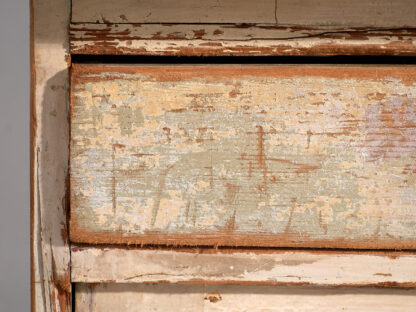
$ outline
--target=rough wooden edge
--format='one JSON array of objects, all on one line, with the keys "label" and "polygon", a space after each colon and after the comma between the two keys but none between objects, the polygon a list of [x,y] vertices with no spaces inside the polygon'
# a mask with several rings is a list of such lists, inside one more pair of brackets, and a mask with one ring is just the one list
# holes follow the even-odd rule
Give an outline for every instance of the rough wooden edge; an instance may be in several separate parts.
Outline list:
[{"label": "rough wooden edge", "polygon": [[212,249],[160,249],[108,248],[73,246],[71,262],[72,271],[71,282],[94,283],[153,283],[157,282],[199,284],[281,285],[347,286],[362,287],[366,286],[412,288],[416,288],[416,254],[401,252],[312,251],[302,250],[224,249],[220,250]]},{"label": "rough wooden edge", "polygon": [[[67,234],[66,195],[67,169],[63,163],[67,158],[67,148],[65,144],[67,112],[69,78],[68,73],[69,63],[69,39],[67,34],[70,14],[70,0],[30,0],[30,37],[31,82],[30,117],[30,244],[31,253],[30,257],[31,265],[31,311],[71,311],[70,252]],[[55,157],[54,148],[62,150]],[[54,120],[48,119],[47,113],[50,113]],[[51,107],[56,107],[55,111],[50,112]],[[48,176],[53,176],[53,183]],[[48,149],[53,150],[48,154]]]},{"label": "rough wooden edge", "polygon": [[34,162],[35,152],[34,148],[35,140],[36,124],[35,97],[35,88],[36,80],[34,58],[34,7],[33,0],[30,0],[30,293],[31,311],[35,312],[35,306],[36,302],[35,295],[35,276],[34,253],[34,220],[35,216],[34,211]]},{"label": "rough wooden edge", "polygon": [[175,234],[177,235],[165,234],[151,233],[140,236],[127,236],[120,232],[110,233],[105,232],[99,233],[89,232],[78,226],[71,219],[70,232],[71,242],[77,243],[98,244],[123,244],[139,246],[159,245],[164,246],[197,246],[220,247],[224,246],[231,247],[247,247],[294,248],[316,248],[320,249],[331,248],[354,249],[358,250],[363,249],[384,250],[382,249],[397,250],[416,250],[416,241],[409,239],[406,240],[394,239],[387,241],[356,240],[338,239],[329,241],[313,239],[307,239],[305,234],[302,241],[296,235],[290,234],[270,235],[254,233],[250,234],[236,234],[221,232],[211,234],[207,233],[197,234]]},{"label": "rough wooden edge", "polygon": [[[296,64],[217,64],[213,63],[204,64],[97,64],[73,64],[71,68],[71,80],[74,85],[95,82],[101,82],[121,79],[130,79],[125,75],[132,75],[139,74],[144,75],[149,79],[160,82],[165,82],[184,81],[201,78],[202,72],[204,78],[210,81],[221,81],[225,79],[249,77],[269,77],[282,78],[305,77],[320,77],[340,79],[357,79],[378,80],[384,77],[397,77],[403,84],[414,85],[416,65],[364,64],[304,64],[300,65]],[[343,69],[338,71],[333,68]],[[102,75],[104,71],[107,75]]]},{"label": "rough wooden edge", "polygon": [[416,28],[388,28],[313,26],[273,25],[251,24],[221,25],[179,24],[90,24],[86,23],[76,24],[72,23],[70,27],[70,49],[72,54],[113,55],[154,55],[177,56],[321,56],[344,55],[379,55],[416,56]]}]

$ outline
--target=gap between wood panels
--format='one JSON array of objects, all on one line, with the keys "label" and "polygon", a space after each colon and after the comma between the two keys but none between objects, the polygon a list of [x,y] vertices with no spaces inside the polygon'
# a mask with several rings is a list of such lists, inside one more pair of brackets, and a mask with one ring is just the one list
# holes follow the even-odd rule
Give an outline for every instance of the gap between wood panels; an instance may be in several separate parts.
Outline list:
[{"label": "gap between wood panels", "polygon": [[416,57],[394,56],[316,56],[312,57],[308,56],[204,56],[152,56],[130,55],[99,55],[73,54],[71,57],[72,63],[87,64],[96,64],[100,63],[105,64],[213,64],[211,65],[220,64],[287,64],[331,64],[344,65],[354,64],[365,65],[369,64],[374,65],[378,64],[395,65],[412,65],[416,64]]},{"label": "gap between wood panels", "polygon": [[106,249],[110,248],[114,249],[135,250],[153,250],[198,253],[214,253],[218,252],[227,253],[242,252],[265,253],[276,253],[280,252],[293,251],[317,253],[349,254],[367,254],[380,255],[395,256],[412,254],[416,254],[416,250],[406,249],[365,249],[343,248],[323,248],[301,247],[272,247],[250,246],[199,246],[177,245],[177,246],[158,244],[147,244],[143,245],[137,244],[116,244],[100,243],[98,242],[94,244],[84,243],[72,243],[73,249],[92,247],[100,249]]}]

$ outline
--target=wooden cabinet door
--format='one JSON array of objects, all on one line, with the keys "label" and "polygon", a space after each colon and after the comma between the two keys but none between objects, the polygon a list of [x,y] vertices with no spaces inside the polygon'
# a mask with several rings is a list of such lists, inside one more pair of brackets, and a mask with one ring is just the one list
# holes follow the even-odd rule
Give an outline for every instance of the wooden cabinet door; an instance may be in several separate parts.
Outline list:
[{"label": "wooden cabinet door", "polygon": [[33,311],[413,311],[416,298],[416,66],[415,1],[361,0],[262,1],[236,0],[179,1],[91,0],[32,0],[32,63],[31,246]]}]

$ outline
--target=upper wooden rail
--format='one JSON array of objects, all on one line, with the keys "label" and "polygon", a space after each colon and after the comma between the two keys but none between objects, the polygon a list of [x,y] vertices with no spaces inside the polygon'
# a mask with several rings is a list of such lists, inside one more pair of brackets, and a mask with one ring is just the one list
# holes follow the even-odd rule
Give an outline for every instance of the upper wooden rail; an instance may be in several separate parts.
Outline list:
[{"label": "upper wooden rail", "polygon": [[345,27],[341,26],[305,26],[256,24],[252,25],[243,24],[223,25],[179,24],[92,24],[86,23],[76,24],[72,23],[70,27],[70,48],[72,54],[111,55],[153,55],[176,56],[321,56],[344,55],[379,55],[416,56],[416,28]]},{"label": "upper wooden rail", "polygon": [[110,0],[72,0],[72,23],[79,23],[184,23],[265,23],[274,24],[348,26],[400,27],[416,25],[416,6],[413,0],[323,0],[262,0],[258,1],[246,0],[184,0],[180,1],[170,0],[120,0],[116,1]]}]

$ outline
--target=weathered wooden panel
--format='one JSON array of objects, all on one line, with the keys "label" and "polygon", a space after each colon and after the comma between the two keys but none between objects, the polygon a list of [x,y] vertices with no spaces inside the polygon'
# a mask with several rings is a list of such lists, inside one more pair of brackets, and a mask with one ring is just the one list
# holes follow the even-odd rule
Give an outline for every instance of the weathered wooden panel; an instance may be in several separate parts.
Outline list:
[{"label": "weathered wooden panel", "polygon": [[76,311],[82,312],[133,311],[191,311],[195,312],[216,311],[232,312],[237,311],[304,311],[325,311],[329,312],[340,311],[370,311],[407,312],[414,311],[416,303],[416,290],[410,290],[366,288],[353,289],[349,288],[282,287],[223,285],[219,286],[205,285],[173,285],[109,284],[90,285],[86,284],[76,284]]},{"label": "weathered wooden panel", "polygon": [[289,285],[344,286],[416,287],[416,254],[412,253],[390,252],[363,252],[318,251],[238,250],[185,249],[167,250],[132,249],[78,247],[73,245],[71,255],[71,282],[92,283],[153,283],[158,282],[181,283],[238,284]]},{"label": "weathered wooden panel", "polygon": [[397,55],[412,56],[416,55],[416,29],[386,29],[322,26],[308,27],[261,25],[211,25],[189,24],[184,25],[166,24],[87,24],[71,24],[70,32],[71,52],[75,54],[127,54],[150,55],[190,55],[194,56],[227,55],[241,55],[245,56],[256,55],[283,55],[287,56],[296,55]]},{"label": "weathered wooden panel", "polygon": [[275,0],[262,0],[261,4],[248,0],[206,0],[202,1],[190,0],[183,0],[179,1],[169,0],[120,0],[116,1],[98,0],[72,0],[72,22],[117,23],[275,23]]},{"label": "weathered wooden panel", "polygon": [[71,312],[70,254],[67,221],[68,197],[67,188],[68,184],[69,104],[69,65],[67,61],[69,56],[69,42],[68,33],[70,9],[70,0],[31,0],[31,165],[31,284],[32,312]]},{"label": "weathered wooden panel", "polygon": [[336,25],[359,26],[376,26],[387,27],[385,26],[398,27],[415,25],[416,21],[416,2],[413,0],[398,0],[394,1],[386,0],[351,0],[347,1],[343,0],[278,0],[276,13],[278,22],[283,24],[312,25]]},{"label": "weathered wooden panel", "polygon": [[221,66],[106,66],[78,65],[73,68],[72,81],[71,164],[71,239],[77,242],[276,246],[292,246],[354,248],[416,248],[416,226],[416,90],[415,86],[416,66],[260,66],[239,65]]},{"label": "weathered wooden panel", "polygon": [[142,1],[132,0],[120,0],[116,2],[109,0],[72,0],[72,22],[89,23],[235,23],[262,23],[303,25],[332,25],[392,27],[415,26],[416,6],[414,0],[352,0],[348,1],[340,0],[263,0],[258,2],[247,0],[207,0],[203,1],[187,0],[178,1],[168,0],[146,0]]}]

